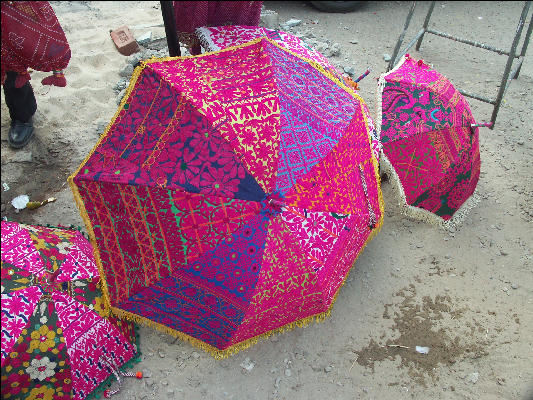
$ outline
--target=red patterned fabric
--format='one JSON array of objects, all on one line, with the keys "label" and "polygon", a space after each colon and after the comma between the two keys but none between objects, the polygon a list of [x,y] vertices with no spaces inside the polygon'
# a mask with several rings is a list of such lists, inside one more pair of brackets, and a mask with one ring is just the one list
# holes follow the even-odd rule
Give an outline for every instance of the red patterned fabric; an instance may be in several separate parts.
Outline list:
[{"label": "red patterned fabric", "polygon": [[195,32],[196,28],[204,26],[245,25],[255,26],[259,24],[262,1],[173,1],[175,25],[181,41],[191,46],[199,46],[199,42]]},{"label": "red patterned fabric", "polygon": [[70,48],[63,30],[50,4],[45,1],[1,1],[1,79],[3,85],[7,71],[13,71],[19,73],[21,77],[16,82],[17,87],[23,86],[30,78],[27,69],[31,68],[41,71],[61,70],[67,67],[71,56]]}]

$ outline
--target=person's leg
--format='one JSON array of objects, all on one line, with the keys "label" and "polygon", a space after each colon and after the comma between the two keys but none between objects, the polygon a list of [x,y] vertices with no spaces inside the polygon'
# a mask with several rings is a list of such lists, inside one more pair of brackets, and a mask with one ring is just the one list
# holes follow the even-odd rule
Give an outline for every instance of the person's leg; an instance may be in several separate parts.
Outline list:
[{"label": "person's leg", "polygon": [[11,147],[16,148],[22,148],[27,144],[33,135],[34,131],[32,118],[37,108],[36,100],[30,83],[26,82],[22,87],[18,88],[14,85],[17,76],[17,72],[7,71],[6,78],[3,86],[6,104],[9,110],[11,121],[11,128],[10,126],[8,141]]}]

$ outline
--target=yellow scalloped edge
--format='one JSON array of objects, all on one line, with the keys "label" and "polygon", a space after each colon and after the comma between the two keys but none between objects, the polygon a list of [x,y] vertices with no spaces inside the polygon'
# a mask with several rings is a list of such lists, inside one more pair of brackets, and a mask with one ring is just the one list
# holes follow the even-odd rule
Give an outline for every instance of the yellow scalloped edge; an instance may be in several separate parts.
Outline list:
[{"label": "yellow scalloped edge", "polygon": [[[252,346],[262,339],[268,338],[273,334],[289,331],[297,327],[304,327],[313,322],[323,322],[330,314],[338,295],[357,259],[367,245],[381,229],[384,216],[384,203],[380,185],[380,178],[377,160],[372,156],[370,160],[373,164],[378,188],[379,203],[381,214],[376,226],[365,241],[353,263],[335,294],[331,304],[325,312],[306,317],[245,340],[229,347],[227,349],[221,350],[189,335],[153,321],[145,317],[111,306],[107,283],[93,228],[77,186],[73,178],[78,174],[100,144],[107,136],[111,127],[115,122],[133,90],[141,73],[148,64],[157,62],[205,56],[251,45],[265,39],[280,48],[307,62],[320,72],[345,90],[355,98],[363,102],[365,101],[350,88],[327,71],[319,64],[291,52],[266,37],[261,37],[245,44],[203,54],[198,56],[168,57],[158,59],[154,58],[141,62],[140,66],[135,69],[125,94],[115,114],[94,147],[76,170],[67,178],[81,216],[88,230],[100,276],[102,283],[102,289],[104,300],[104,312],[106,316],[112,313],[121,318],[125,318],[146,325],[190,343],[194,346],[208,352],[216,359],[226,358]],[[367,117],[363,112],[365,123],[368,126]]]}]

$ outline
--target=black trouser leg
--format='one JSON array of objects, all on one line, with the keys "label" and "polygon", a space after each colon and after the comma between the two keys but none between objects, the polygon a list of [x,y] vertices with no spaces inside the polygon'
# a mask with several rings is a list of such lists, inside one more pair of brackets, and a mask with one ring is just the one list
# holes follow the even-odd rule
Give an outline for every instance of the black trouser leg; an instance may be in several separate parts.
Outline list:
[{"label": "black trouser leg", "polygon": [[31,85],[29,81],[27,82],[20,88],[15,88],[15,80],[17,76],[17,73],[9,70],[6,75],[6,79],[3,86],[6,104],[9,110],[10,116],[12,121],[28,122],[36,111],[37,105],[34,93]]}]

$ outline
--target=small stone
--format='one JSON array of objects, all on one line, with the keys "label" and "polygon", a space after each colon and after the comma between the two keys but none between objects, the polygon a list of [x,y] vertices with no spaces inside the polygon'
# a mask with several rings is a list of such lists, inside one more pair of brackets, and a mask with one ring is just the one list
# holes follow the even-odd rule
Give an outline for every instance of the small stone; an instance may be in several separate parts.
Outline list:
[{"label": "small stone", "polygon": [[153,379],[151,378],[146,378],[148,379],[144,379],[145,385],[148,387],[152,387],[154,384],[155,383]]},{"label": "small stone", "polygon": [[351,76],[353,76],[355,73],[355,68],[353,67],[344,67],[343,69],[345,73],[346,73]]},{"label": "small stone", "polygon": [[349,43],[354,44],[358,44],[358,40],[353,40],[355,39],[349,41],[351,42]]},{"label": "small stone", "polygon": [[385,62],[389,62],[391,59],[391,55],[387,54],[388,53],[384,53],[383,56],[383,58]]},{"label": "small stone", "polygon": [[127,62],[134,67],[142,60],[142,58],[141,54],[137,53],[134,54],[128,57]]},{"label": "small stone", "polygon": [[511,288],[515,290],[518,289],[519,286],[516,284],[511,284]]},{"label": "small stone", "polygon": [[243,369],[249,372],[254,368],[254,363],[247,357],[240,365]]},{"label": "small stone", "polygon": [[277,377],[275,381],[275,385],[274,383],[275,388],[279,388],[279,384],[280,384],[282,378],[281,377]]},{"label": "small stone", "polygon": [[164,380],[162,380],[161,383],[162,386],[168,386],[168,381]]},{"label": "small stone", "polygon": [[277,12],[270,10],[262,10],[260,16],[260,21],[259,25],[268,29],[274,29],[272,30],[278,29],[279,23],[279,16]]},{"label": "small stone", "polygon": [[152,32],[150,31],[147,32],[141,35],[136,39],[139,44],[143,45],[147,43],[151,40],[152,36]]},{"label": "small stone", "polygon": [[500,254],[503,256],[507,256],[509,254],[505,251],[503,250],[500,250]]},{"label": "small stone", "polygon": [[423,245],[419,243],[420,244],[416,244],[416,247],[419,248],[423,248],[424,246]]},{"label": "small stone", "polygon": [[131,64],[126,64],[126,65],[119,73],[120,76],[125,77],[130,77],[133,73],[134,68],[133,67]]},{"label": "small stone", "polygon": [[[116,104],[119,106],[125,94],[126,90],[127,89],[123,89],[118,95]],[[147,355],[151,357],[154,354],[151,352],[150,351]]]},{"label": "small stone", "polygon": [[293,27],[298,26],[300,25],[302,21],[297,19],[291,19],[287,21],[286,20],[285,25],[286,25],[292,28]]},{"label": "small stone", "polygon": [[330,366],[326,366],[324,369],[325,372],[328,373],[332,371],[332,367]]},{"label": "small stone", "polygon": [[159,350],[158,349],[158,353],[161,358],[165,358],[166,355],[163,351]]},{"label": "small stone", "polygon": [[152,371],[150,369],[147,369],[143,370],[143,376],[144,378],[148,378],[152,377]]},{"label": "small stone", "polygon": [[524,145],[524,141],[522,140],[518,140],[517,143],[519,145]]},{"label": "small stone", "polygon": [[195,352],[194,351],[191,355],[192,358],[196,359],[200,358],[200,357],[199,353]]},{"label": "small stone", "polygon": [[478,372],[474,372],[470,374],[469,374],[466,378],[467,381],[472,383],[474,384],[478,381],[479,377],[479,373]]},{"label": "small stone", "polygon": [[497,383],[502,386],[505,385],[505,379],[503,378],[498,377],[497,379]]},{"label": "small stone", "polygon": [[330,48],[329,51],[329,55],[332,56],[336,56],[340,55],[341,51],[341,49],[340,44],[336,43],[333,43]]},{"label": "small stone", "polygon": [[292,373],[290,369],[286,369],[285,372],[285,376],[289,377],[293,374]]},{"label": "small stone", "polygon": [[10,158],[10,162],[17,163],[33,162],[32,161],[33,157],[32,152],[28,151],[18,151],[14,153],[14,155]]},{"label": "small stone", "polygon": [[102,135],[104,133],[107,126],[107,123],[105,122],[98,122],[96,131],[98,135]]}]

